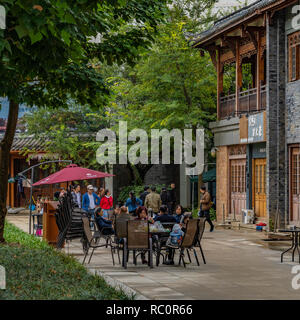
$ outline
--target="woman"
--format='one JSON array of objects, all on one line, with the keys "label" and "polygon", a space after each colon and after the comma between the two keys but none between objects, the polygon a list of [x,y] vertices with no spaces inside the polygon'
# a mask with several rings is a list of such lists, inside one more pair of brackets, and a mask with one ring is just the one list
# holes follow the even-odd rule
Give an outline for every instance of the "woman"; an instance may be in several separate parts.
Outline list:
[{"label": "woman", "polygon": [[109,219],[109,210],[112,208],[113,204],[113,198],[110,193],[109,189],[106,189],[102,198],[100,202],[100,207],[103,211],[103,218]]},{"label": "woman", "polygon": [[184,215],[183,208],[181,205],[177,205],[175,208],[175,218],[177,223],[180,223]]},{"label": "woman", "polygon": [[133,191],[132,190],[129,194],[129,197],[126,202],[125,206],[129,208],[128,209],[129,213],[133,215],[134,216],[136,216],[136,211],[138,207],[142,205],[142,201],[138,198],[135,195]]},{"label": "woman", "polygon": [[155,222],[154,221],[151,217],[149,219],[148,217],[148,212],[146,207],[141,206],[139,207],[138,207],[136,211],[137,217],[135,220],[147,220],[151,223]]}]

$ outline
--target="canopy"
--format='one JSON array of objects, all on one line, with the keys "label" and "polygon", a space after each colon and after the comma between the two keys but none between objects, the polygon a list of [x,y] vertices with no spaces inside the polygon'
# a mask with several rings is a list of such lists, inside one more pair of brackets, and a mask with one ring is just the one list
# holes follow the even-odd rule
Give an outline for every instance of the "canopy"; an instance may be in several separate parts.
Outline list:
[{"label": "canopy", "polygon": [[46,185],[64,182],[81,180],[85,180],[102,178],[114,176],[114,175],[85,168],[79,167],[75,164],[70,164],[72,165],[69,165],[65,168],[33,184],[33,186]]},{"label": "canopy", "polygon": [[205,182],[211,182],[216,181],[216,168],[214,168],[210,170],[203,173],[202,177],[202,181]]}]

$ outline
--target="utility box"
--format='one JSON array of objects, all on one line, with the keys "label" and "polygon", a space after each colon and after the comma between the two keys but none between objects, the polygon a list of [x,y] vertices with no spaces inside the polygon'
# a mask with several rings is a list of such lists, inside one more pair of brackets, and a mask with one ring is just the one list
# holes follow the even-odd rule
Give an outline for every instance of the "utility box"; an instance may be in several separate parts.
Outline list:
[{"label": "utility box", "polygon": [[45,203],[44,203],[43,224],[43,239],[44,239],[50,244],[54,246],[56,245],[59,232],[56,222],[55,216],[56,210],[57,207],[59,202],[57,201],[50,201]]},{"label": "utility box", "polygon": [[242,220],[244,224],[253,224],[254,222],[254,211],[252,210],[246,209],[242,209],[242,215],[243,219]]}]

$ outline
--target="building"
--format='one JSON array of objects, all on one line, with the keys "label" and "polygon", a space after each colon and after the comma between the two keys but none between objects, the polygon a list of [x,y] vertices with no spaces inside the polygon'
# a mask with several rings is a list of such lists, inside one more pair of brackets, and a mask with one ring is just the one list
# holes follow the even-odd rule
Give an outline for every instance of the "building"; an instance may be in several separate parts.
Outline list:
[{"label": "building", "polygon": [[[259,0],[217,21],[212,27],[195,38],[194,47],[209,53],[217,71],[217,121],[210,124],[217,150],[217,215],[219,222],[230,215],[241,219],[242,209],[253,209],[259,221],[267,222],[269,229],[283,227],[289,224],[300,226],[300,59],[300,27],[298,23],[296,6],[300,1]],[[228,82],[229,74],[234,75],[232,80]]]}]

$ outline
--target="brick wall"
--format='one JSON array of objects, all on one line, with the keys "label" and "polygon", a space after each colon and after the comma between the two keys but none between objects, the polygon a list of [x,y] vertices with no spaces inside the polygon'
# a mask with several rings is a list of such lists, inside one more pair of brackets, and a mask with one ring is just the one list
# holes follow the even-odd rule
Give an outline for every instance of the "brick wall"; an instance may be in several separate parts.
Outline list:
[{"label": "brick wall", "polygon": [[285,95],[286,73],[286,53],[284,49],[286,44],[285,29],[285,12],[283,10],[278,12],[273,16],[271,24],[267,23],[267,83],[268,87],[267,94],[267,142],[266,146],[267,160],[267,181],[266,185],[267,191],[267,214],[273,221],[277,220],[280,224],[279,226],[284,227],[287,209],[286,204],[286,188],[287,184],[286,155],[285,124]]},{"label": "brick wall", "polygon": [[216,197],[217,209],[217,218],[218,222],[223,222],[223,204],[224,206],[224,213],[226,218],[228,214],[229,194],[228,186],[229,176],[229,170],[228,149],[227,145],[226,146],[218,147],[217,158],[217,186]]}]

